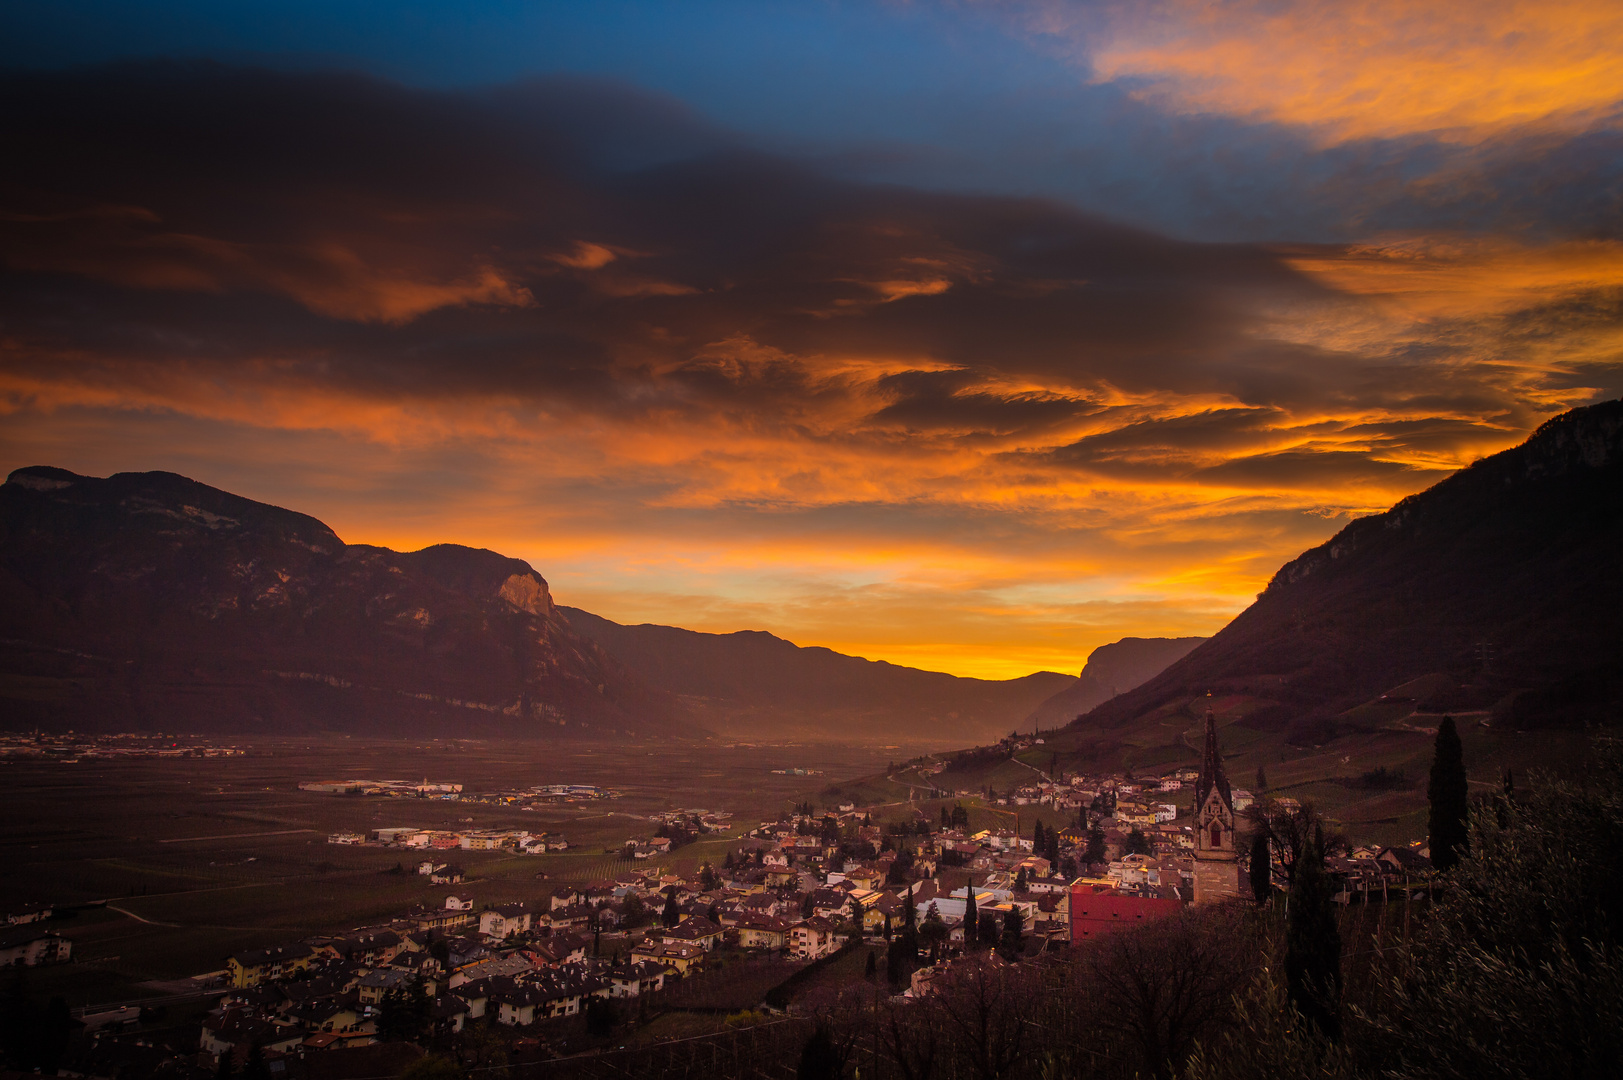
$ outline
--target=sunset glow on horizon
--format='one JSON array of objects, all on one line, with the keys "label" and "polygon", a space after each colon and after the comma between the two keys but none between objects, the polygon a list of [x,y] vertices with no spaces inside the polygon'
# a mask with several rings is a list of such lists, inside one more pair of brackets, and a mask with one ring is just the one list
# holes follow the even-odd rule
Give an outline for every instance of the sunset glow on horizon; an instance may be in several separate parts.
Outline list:
[{"label": "sunset glow on horizon", "polygon": [[47,463],[91,474],[162,469],[321,518],[349,543],[479,545],[530,561],[559,601],[612,619],[718,632],[750,629],[900,664],[996,679],[1080,667],[1091,649],[1123,636],[1211,635],[1246,606],[1289,558],[1478,458],[1517,444],[1553,414],[1623,393],[1623,66],[1614,49],[1623,17],[1605,5],[1151,4],[613,5],[552,13],[497,3],[477,22],[430,3],[397,24],[376,4],[298,5],[301,46],[269,4],[189,22],[131,19],[97,3],[98,33],[83,34],[70,11],[7,17],[2,129],[19,165],[0,186],[0,469]]}]

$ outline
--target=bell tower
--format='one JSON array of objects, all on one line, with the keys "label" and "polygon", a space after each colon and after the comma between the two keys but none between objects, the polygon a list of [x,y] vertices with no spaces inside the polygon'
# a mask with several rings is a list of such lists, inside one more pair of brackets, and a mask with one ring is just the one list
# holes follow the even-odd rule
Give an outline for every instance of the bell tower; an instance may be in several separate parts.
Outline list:
[{"label": "bell tower", "polygon": [[1239,896],[1239,873],[1233,804],[1230,785],[1223,768],[1214,713],[1208,708],[1205,720],[1205,745],[1200,776],[1196,783],[1194,804],[1195,846],[1194,902],[1200,904]]}]

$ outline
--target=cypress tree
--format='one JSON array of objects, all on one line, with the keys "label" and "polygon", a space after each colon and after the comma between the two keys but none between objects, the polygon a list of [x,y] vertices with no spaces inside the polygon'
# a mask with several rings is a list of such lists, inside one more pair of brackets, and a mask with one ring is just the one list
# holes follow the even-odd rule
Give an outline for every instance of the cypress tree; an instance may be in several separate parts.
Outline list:
[{"label": "cypress tree", "polygon": [[999,944],[999,952],[1006,960],[1013,961],[1023,953],[1023,920],[1020,909],[1016,907],[1005,913],[1001,940]]},{"label": "cypress tree", "polygon": [[262,1047],[256,1042],[251,1045],[246,1057],[242,1075],[245,1080],[270,1080],[271,1075],[269,1065],[264,1059]]},{"label": "cypress tree", "polygon": [[1468,838],[1466,822],[1468,793],[1467,777],[1463,761],[1463,747],[1453,718],[1445,716],[1439,725],[1428,789],[1429,802],[1430,855],[1433,866],[1440,871],[1446,871],[1455,866],[1467,848]]},{"label": "cypress tree", "polygon": [[681,922],[681,913],[676,898],[676,889],[672,886],[667,893],[667,899],[661,914],[661,924],[667,928],[673,928]]},{"label": "cypress tree", "polygon": [[978,936],[979,926],[976,899],[973,885],[969,885],[967,892],[968,896],[966,906],[964,921],[964,926],[966,950],[973,950],[977,948],[979,943]]},{"label": "cypress tree", "polygon": [[1249,881],[1257,904],[1266,904],[1271,898],[1272,887],[1271,860],[1271,847],[1267,837],[1263,832],[1259,831],[1253,835],[1248,871]]},{"label": "cypress tree", "polygon": [[1320,827],[1295,863],[1289,901],[1285,965],[1287,989],[1293,1004],[1302,1015],[1332,1041],[1340,1038],[1339,1006],[1341,990],[1341,943],[1333,899],[1333,884],[1325,868],[1323,835]]}]

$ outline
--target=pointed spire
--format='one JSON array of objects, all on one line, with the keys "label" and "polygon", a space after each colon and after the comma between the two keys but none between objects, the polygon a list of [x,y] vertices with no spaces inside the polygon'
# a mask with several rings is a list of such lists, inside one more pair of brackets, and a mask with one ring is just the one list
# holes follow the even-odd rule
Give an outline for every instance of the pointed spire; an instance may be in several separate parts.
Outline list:
[{"label": "pointed spire", "polygon": [[1229,781],[1223,768],[1214,712],[1209,707],[1206,713],[1205,742],[1201,773],[1196,785],[1196,809],[1204,804],[1214,785],[1218,788],[1226,805],[1232,810],[1233,803]]}]

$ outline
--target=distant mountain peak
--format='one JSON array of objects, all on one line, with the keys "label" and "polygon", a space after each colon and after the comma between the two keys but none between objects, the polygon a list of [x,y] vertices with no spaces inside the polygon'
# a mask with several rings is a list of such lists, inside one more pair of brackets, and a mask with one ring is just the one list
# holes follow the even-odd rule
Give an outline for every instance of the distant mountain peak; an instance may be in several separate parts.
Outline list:
[{"label": "distant mountain peak", "polygon": [[170,472],[122,473],[101,479],[38,465],[13,472],[0,492],[0,670],[27,677],[0,681],[0,698],[17,685],[26,695],[3,702],[9,722],[45,728],[275,731],[350,730],[400,734],[476,734],[504,737],[671,730],[680,712],[670,698],[650,690],[557,613],[546,580],[526,562],[483,549],[440,543],[412,553],[345,543],[325,524],[312,517],[231,494]]}]

